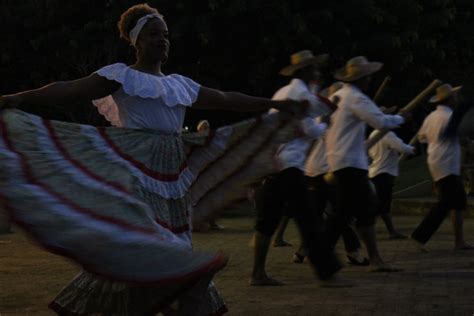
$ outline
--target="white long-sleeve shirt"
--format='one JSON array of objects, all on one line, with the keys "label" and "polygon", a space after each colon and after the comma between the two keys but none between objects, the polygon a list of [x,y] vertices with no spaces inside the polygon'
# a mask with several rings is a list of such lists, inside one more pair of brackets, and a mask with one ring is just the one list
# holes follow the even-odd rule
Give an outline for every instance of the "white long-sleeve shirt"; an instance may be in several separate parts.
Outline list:
[{"label": "white long-sleeve shirt", "polygon": [[356,87],[350,84],[344,84],[344,87],[331,96],[331,100],[339,99],[338,108],[331,118],[331,125],[327,133],[326,143],[329,171],[333,172],[344,168],[351,167],[366,170],[368,169],[368,159],[365,146],[365,137],[366,123],[376,129],[393,129],[403,123],[404,119],[398,115],[386,115],[365,95]]},{"label": "white long-sleeve shirt", "polygon": [[325,138],[321,137],[314,142],[311,151],[308,156],[305,166],[305,175],[312,177],[315,177],[327,173],[329,170],[329,166],[327,162],[326,151],[326,147]]},{"label": "white long-sleeve shirt", "polygon": [[452,114],[452,109],[443,105],[438,105],[436,109],[426,117],[418,133],[418,138],[421,143],[428,143],[428,166],[434,182],[450,175],[460,175],[461,167],[461,150],[458,138],[446,138],[442,135],[447,125]]},{"label": "white long-sleeve shirt", "polygon": [[[327,114],[330,110],[324,103],[319,100],[317,96],[311,93],[307,85],[301,79],[293,79],[288,85],[281,88],[273,96],[272,100],[283,100],[290,99],[299,101],[304,100],[309,101],[310,105],[307,114],[309,115],[302,119],[300,127],[303,136],[281,145],[278,149],[275,155],[276,168],[280,171],[291,167],[295,167],[303,171],[305,170],[305,163],[307,155],[313,140],[322,136],[325,132],[327,128],[327,124],[323,123],[318,123],[317,117]],[[271,112],[278,111],[271,108]]]},{"label": "white long-sleeve shirt", "polygon": [[[385,173],[395,176],[399,176],[399,154],[413,154],[414,150],[414,147],[404,143],[394,132],[388,132],[385,136],[369,149],[369,155],[372,159],[372,163],[369,167],[369,177],[372,178],[380,174]],[[370,134],[369,139],[378,133],[376,129]]]}]

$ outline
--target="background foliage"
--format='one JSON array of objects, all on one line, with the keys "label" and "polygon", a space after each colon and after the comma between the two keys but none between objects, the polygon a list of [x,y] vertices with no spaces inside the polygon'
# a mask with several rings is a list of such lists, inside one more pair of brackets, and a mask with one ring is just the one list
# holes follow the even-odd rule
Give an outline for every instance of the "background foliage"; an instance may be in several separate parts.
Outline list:
[{"label": "background foliage", "polygon": [[[403,105],[435,78],[458,84],[464,84],[468,91],[472,89],[470,80],[473,72],[474,32],[474,0],[358,0],[318,1],[296,0],[149,0],[149,4],[158,8],[164,15],[169,25],[172,45],[170,58],[164,70],[168,73],[175,72],[190,76],[201,84],[225,90],[232,90],[268,97],[288,80],[278,76],[278,70],[288,64],[289,54],[302,49],[310,49],[317,53],[327,52],[332,56],[326,71],[327,84],[331,83],[331,73],[351,57],[361,54],[385,63],[384,70],[374,83],[379,83],[387,73],[394,79],[381,102],[386,105]],[[72,79],[87,75],[105,65],[114,62],[133,63],[133,50],[125,42],[119,39],[116,24],[121,13],[128,7],[141,1],[111,0],[0,0],[0,18],[2,25],[0,32],[0,93],[9,93],[41,86],[53,81]],[[94,124],[106,124],[89,104],[69,104],[27,109],[48,117]],[[221,112],[202,112],[191,110],[187,116],[187,123],[193,126],[198,119],[208,118],[215,127],[240,119],[244,115]]]}]

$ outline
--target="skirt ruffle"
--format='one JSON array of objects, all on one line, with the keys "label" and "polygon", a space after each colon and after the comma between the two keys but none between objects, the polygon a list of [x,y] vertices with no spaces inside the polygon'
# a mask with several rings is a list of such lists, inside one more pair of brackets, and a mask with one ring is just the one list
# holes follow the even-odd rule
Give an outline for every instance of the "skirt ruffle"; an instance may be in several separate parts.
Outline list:
[{"label": "skirt ruffle", "polygon": [[95,315],[106,311],[107,315],[126,316],[153,315],[158,312],[168,309],[179,310],[179,315],[200,315],[204,316],[215,315],[221,315],[227,311],[223,300],[209,277],[203,278],[194,284],[170,291],[170,287],[154,286],[135,286],[102,278],[86,272],[82,272],[66,287],[59,294],[49,307],[58,313],[66,312],[75,315]]},{"label": "skirt ruffle", "polygon": [[[226,260],[218,253],[194,252],[191,245],[191,212],[196,219],[208,217],[245,195],[245,187],[273,171],[272,156],[278,145],[295,136],[295,124],[283,115],[267,115],[222,128],[210,133],[193,133],[182,135],[163,135],[155,132],[112,127],[104,128],[48,120],[16,110],[1,112],[0,121],[0,198],[11,217],[45,247],[55,253],[71,258],[86,270],[65,289],[51,306],[56,309],[65,308],[79,315],[101,307],[106,311],[117,306],[132,315],[130,306],[140,304],[147,308],[162,308],[180,297],[192,297],[192,289],[200,289],[209,294],[215,290],[209,283],[213,275],[225,266]],[[215,305],[211,313],[204,307],[204,314],[216,313],[224,308],[221,299],[209,297],[203,306]],[[150,303],[141,303],[141,298]]]}]

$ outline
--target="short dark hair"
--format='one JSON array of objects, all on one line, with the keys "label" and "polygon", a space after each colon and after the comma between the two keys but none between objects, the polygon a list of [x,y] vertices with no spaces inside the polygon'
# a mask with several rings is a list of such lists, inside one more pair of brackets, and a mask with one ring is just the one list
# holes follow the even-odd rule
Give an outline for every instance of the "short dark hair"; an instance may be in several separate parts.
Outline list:
[{"label": "short dark hair", "polygon": [[145,3],[141,3],[143,4],[138,4],[131,7],[124,12],[122,14],[118,23],[118,28],[120,33],[120,37],[130,42],[130,38],[129,34],[130,32],[136,24],[139,19],[144,16],[150,14],[160,14],[157,9],[154,8]]}]

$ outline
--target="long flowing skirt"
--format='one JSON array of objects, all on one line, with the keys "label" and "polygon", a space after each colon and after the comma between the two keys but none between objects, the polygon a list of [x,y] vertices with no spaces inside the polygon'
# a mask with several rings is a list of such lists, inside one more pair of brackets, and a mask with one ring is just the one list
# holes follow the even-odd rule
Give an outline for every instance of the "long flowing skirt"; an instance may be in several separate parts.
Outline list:
[{"label": "long flowing skirt", "polygon": [[106,128],[47,120],[18,110],[3,111],[0,117],[0,198],[13,220],[50,251],[68,257],[82,266],[85,271],[78,276],[65,288],[51,305],[53,309],[80,315],[107,313],[115,315],[145,315],[159,312],[174,302],[183,314],[202,315],[218,314],[225,311],[223,302],[211,281],[214,274],[225,266],[226,260],[220,253],[192,251],[191,230],[192,217],[202,219],[211,216],[245,195],[245,187],[274,170],[271,159],[278,144],[291,138],[295,131],[294,123],[282,114],[267,115],[222,128],[210,133],[193,133],[182,135],[164,135],[151,131],[110,127]]}]

